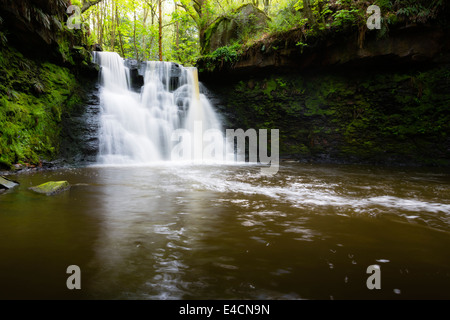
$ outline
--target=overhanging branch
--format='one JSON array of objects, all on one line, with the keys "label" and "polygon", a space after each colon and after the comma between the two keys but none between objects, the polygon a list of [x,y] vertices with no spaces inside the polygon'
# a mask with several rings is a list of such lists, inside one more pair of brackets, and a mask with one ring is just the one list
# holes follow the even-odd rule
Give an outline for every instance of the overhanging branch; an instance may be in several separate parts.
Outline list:
[{"label": "overhanging branch", "polygon": [[83,0],[83,4],[81,10],[82,13],[89,9],[91,7],[102,1],[103,0]]}]

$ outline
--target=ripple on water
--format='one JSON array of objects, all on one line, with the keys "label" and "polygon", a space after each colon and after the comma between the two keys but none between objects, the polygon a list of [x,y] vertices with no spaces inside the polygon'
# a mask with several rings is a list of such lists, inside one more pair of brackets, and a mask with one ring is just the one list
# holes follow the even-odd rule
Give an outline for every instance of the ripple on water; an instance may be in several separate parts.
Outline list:
[{"label": "ripple on water", "polygon": [[[281,171],[278,178],[267,179],[251,173],[244,174],[238,169],[187,169],[179,167],[174,175],[169,166],[164,173],[157,168],[145,170],[139,168],[130,176],[130,168],[90,170],[93,174],[68,173],[76,182],[89,182],[88,192],[73,192],[64,197],[47,198],[43,206],[31,206],[29,200],[16,198],[22,191],[1,195],[18,219],[29,214],[30,219],[42,219],[39,242],[44,232],[53,236],[56,228],[74,239],[81,234],[91,236],[80,240],[80,247],[92,249],[94,257],[92,263],[98,269],[99,291],[104,296],[157,299],[209,298],[280,299],[296,299],[316,297],[351,295],[356,291],[331,292],[327,284],[292,288],[299,283],[299,272],[321,279],[320,269],[337,275],[337,279],[345,288],[345,283],[354,284],[360,279],[342,268],[365,268],[369,264],[387,264],[399,277],[396,287],[386,294],[407,296],[411,293],[425,297],[442,283],[439,294],[447,297],[449,273],[445,259],[450,223],[450,204],[448,183],[438,176],[430,187],[424,179],[406,183],[399,175],[388,178],[359,172],[355,175],[337,170],[337,174],[299,168],[285,177]],[[1,234],[14,236],[11,215],[2,214],[0,223]],[[11,241],[1,253],[12,256],[21,250],[25,237],[16,242]],[[49,205],[69,210],[47,220]],[[44,176],[24,179],[23,186],[53,177],[51,172]],[[422,281],[418,289],[405,285],[415,280]],[[351,297],[368,296],[362,281],[362,290]],[[137,176],[142,186],[130,184],[130,178]],[[81,233],[67,225],[89,227]],[[31,234],[36,229],[22,227],[21,231]],[[45,245],[39,253],[45,256],[49,246]],[[80,250],[76,258],[81,259],[87,254]],[[383,219],[365,219],[382,214]],[[428,279],[432,284],[428,287],[424,284]],[[86,209],[79,207],[82,199]],[[315,241],[303,244],[296,241]],[[76,193],[77,203],[71,198]]]}]

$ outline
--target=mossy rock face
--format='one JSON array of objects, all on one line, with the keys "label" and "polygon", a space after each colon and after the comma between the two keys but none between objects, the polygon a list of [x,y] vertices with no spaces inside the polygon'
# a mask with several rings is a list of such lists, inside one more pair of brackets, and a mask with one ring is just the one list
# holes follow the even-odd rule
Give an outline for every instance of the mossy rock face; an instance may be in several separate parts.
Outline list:
[{"label": "mossy rock face", "polygon": [[52,181],[45,183],[38,186],[32,187],[29,189],[37,193],[44,194],[48,196],[54,195],[68,190],[70,189],[70,184],[66,181]]},{"label": "mossy rock face", "polygon": [[284,73],[244,77],[239,81],[205,83],[208,87],[208,96],[224,118],[226,128],[280,129],[280,157],[307,162],[365,163],[372,164],[450,166],[450,114],[449,110],[450,92],[450,64],[443,64],[438,67],[411,69],[389,67],[369,72],[339,70],[311,73]]},{"label": "mossy rock face", "polygon": [[262,11],[252,4],[245,4],[237,9],[227,16],[223,16],[217,19],[205,32],[205,44],[201,51],[205,54],[211,53],[221,47],[230,45],[234,42],[239,41],[249,35],[257,33],[264,30],[268,26],[269,17]]},{"label": "mossy rock face", "polygon": [[79,106],[83,105],[84,92],[75,76],[68,68],[59,66],[48,62],[42,62],[27,58],[22,53],[11,47],[0,48],[0,169],[11,169],[14,164],[26,164],[39,165],[40,160],[50,161],[56,159],[61,145],[62,119],[73,113]]}]

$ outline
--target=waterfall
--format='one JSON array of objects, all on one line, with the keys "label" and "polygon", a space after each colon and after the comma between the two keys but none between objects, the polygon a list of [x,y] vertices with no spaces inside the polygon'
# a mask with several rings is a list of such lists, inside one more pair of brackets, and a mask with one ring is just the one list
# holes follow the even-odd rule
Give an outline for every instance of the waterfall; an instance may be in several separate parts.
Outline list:
[{"label": "waterfall", "polygon": [[[184,67],[168,62],[147,62],[145,67],[144,84],[139,94],[130,89],[130,74],[129,69],[125,67],[124,61],[117,53],[105,52],[95,52],[93,60],[101,66],[101,80],[102,86],[100,94],[101,107],[98,162],[102,164],[142,164],[165,160],[171,160],[174,148],[180,143],[174,138],[174,134],[182,130],[190,137],[181,140],[189,144],[190,150],[183,150],[190,155],[192,160],[201,161],[207,158],[214,158],[214,152],[210,153],[211,145],[203,154],[203,133],[209,130],[221,130],[221,126],[216,114],[206,97],[199,92],[199,87],[197,69]],[[178,72],[175,78],[172,74],[174,67]]]}]

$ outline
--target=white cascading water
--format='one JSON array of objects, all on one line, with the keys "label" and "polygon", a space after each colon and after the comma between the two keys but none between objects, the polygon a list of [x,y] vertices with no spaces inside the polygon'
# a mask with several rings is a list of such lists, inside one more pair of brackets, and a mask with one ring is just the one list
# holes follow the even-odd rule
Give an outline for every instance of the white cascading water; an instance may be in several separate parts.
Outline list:
[{"label": "white cascading water", "polygon": [[[197,147],[203,145],[203,132],[210,129],[220,130],[221,126],[216,114],[205,96],[199,93],[199,86],[196,68],[188,68],[180,66],[181,70],[176,88],[171,88],[171,71],[173,64],[169,62],[147,62],[143,86],[140,94],[130,90],[130,81],[129,70],[125,67],[123,59],[116,53],[108,52],[95,52],[94,60],[101,66],[101,75],[102,87],[100,95],[102,110],[100,120],[99,151],[98,162],[102,164],[143,164],[158,161],[171,159],[171,152],[177,142],[172,141],[172,134],[178,129],[185,129],[191,133],[193,147],[192,160],[197,161],[204,159],[204,155]],[[199,124],[202,132],[198,132]]]}]

